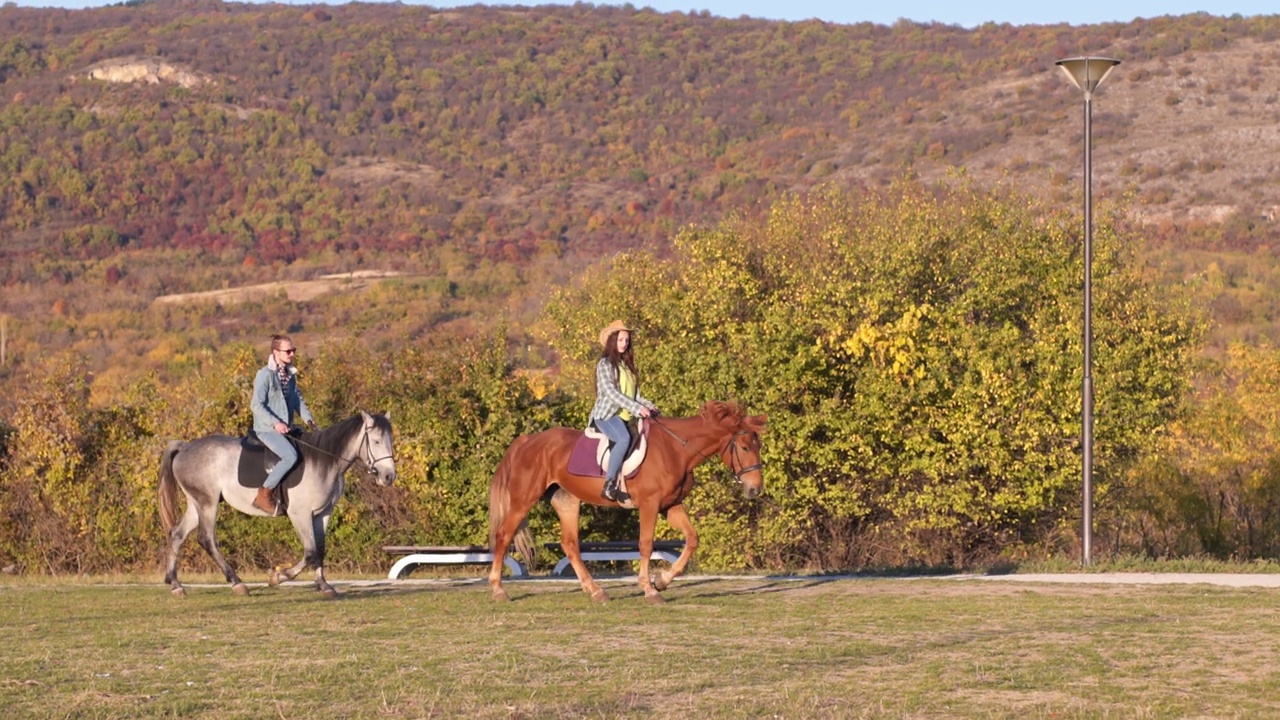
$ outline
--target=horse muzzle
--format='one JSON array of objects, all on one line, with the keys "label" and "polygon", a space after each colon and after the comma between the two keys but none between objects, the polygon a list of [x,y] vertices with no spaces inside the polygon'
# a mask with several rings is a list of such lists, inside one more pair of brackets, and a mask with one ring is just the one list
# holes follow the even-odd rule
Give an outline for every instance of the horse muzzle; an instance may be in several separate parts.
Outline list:
[{"label": "horse muzzle", "polygon": [[374,476],[377,485],[384,487],[391,486],[394,482],[397,475],[394,469],[387,471],[382,470],[375,467],[371,467],[369,473]]},{"label": "horse muzzle", "polygon": [[[762,493],[763,485],[763,463],[758,463],[738,470],[735,474],[738,480],[742,483],[744,495],[747,499],[756,499]],[[755,473],[758,478],[758,482],[751,482],[745,479],[745,476],[751,473]]]}]

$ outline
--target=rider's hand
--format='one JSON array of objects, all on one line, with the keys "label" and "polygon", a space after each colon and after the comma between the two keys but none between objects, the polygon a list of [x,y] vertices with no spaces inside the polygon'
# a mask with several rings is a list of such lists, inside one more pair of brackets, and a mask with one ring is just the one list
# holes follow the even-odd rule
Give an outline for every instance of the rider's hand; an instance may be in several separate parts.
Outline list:
[{"label": "rider's hand", "polygon": [[278,433],[282,434],[288,434],[290,428],[285,424],[281,422],[276,422],[274,428]]},{"label": "rider's hand", "polygon": [[640,416],[647,418],[651,416],[651,412],[649,408],[642,406],[639,412]]},{"label": "rider's hand", "polygon": [[307,420],[306,423],[309,429],[313,431],[317,430],[317,425],[314,420]]}]

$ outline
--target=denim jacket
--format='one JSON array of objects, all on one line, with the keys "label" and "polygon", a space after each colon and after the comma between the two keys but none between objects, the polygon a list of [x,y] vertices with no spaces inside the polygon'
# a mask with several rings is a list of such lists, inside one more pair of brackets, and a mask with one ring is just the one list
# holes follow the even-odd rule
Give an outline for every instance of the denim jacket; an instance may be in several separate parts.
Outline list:
[{"label": "denim jacket", "polygon": [[250,403],[253,416],[253,427],[255,432],[274,431],[274,425],[278,422],[290,425],[295,414],[308,423],[312,421],[312,415],[297,389],[296,368],[289,365],[289,381],[282,387],[278,373],[278,366],[273,355],[255,377],[253,392]]}]

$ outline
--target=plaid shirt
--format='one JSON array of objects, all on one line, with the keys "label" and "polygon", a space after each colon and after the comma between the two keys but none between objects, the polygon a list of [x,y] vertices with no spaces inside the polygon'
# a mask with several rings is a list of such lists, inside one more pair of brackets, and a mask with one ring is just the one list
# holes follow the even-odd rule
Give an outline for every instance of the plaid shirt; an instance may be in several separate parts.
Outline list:
[{"label": "plaid shirt", "polygon": [[607,419],[618,414],[620,410],[625,409],[633,415],[638,416],[642,407],[657,409],[654,404],[637,393],[634,400],[622,393],[620,389],[617,369],[605,358],[600,358],[596,368],[597,398],[590,415],[590,421]]}]

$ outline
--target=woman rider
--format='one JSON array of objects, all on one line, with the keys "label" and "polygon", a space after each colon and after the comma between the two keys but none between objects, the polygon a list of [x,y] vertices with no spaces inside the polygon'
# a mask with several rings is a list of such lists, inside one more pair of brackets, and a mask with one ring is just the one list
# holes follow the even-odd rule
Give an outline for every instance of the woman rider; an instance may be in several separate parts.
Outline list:
[{"label": "woman rider", "polygon": [[603,348],[596,369],[596,382],[597,396],[589,419],[610,441],[614,449],[609,456],[602,498],[622,504],[629,500],[630,496],[619,488],[618,476],[632,439],[627,422],[637,416],[646,418],[659,413],[657,407],[638,393],[638,374],[636,370],[631,343],[631,330],[619,319],[601,330],[599,338]]}]

